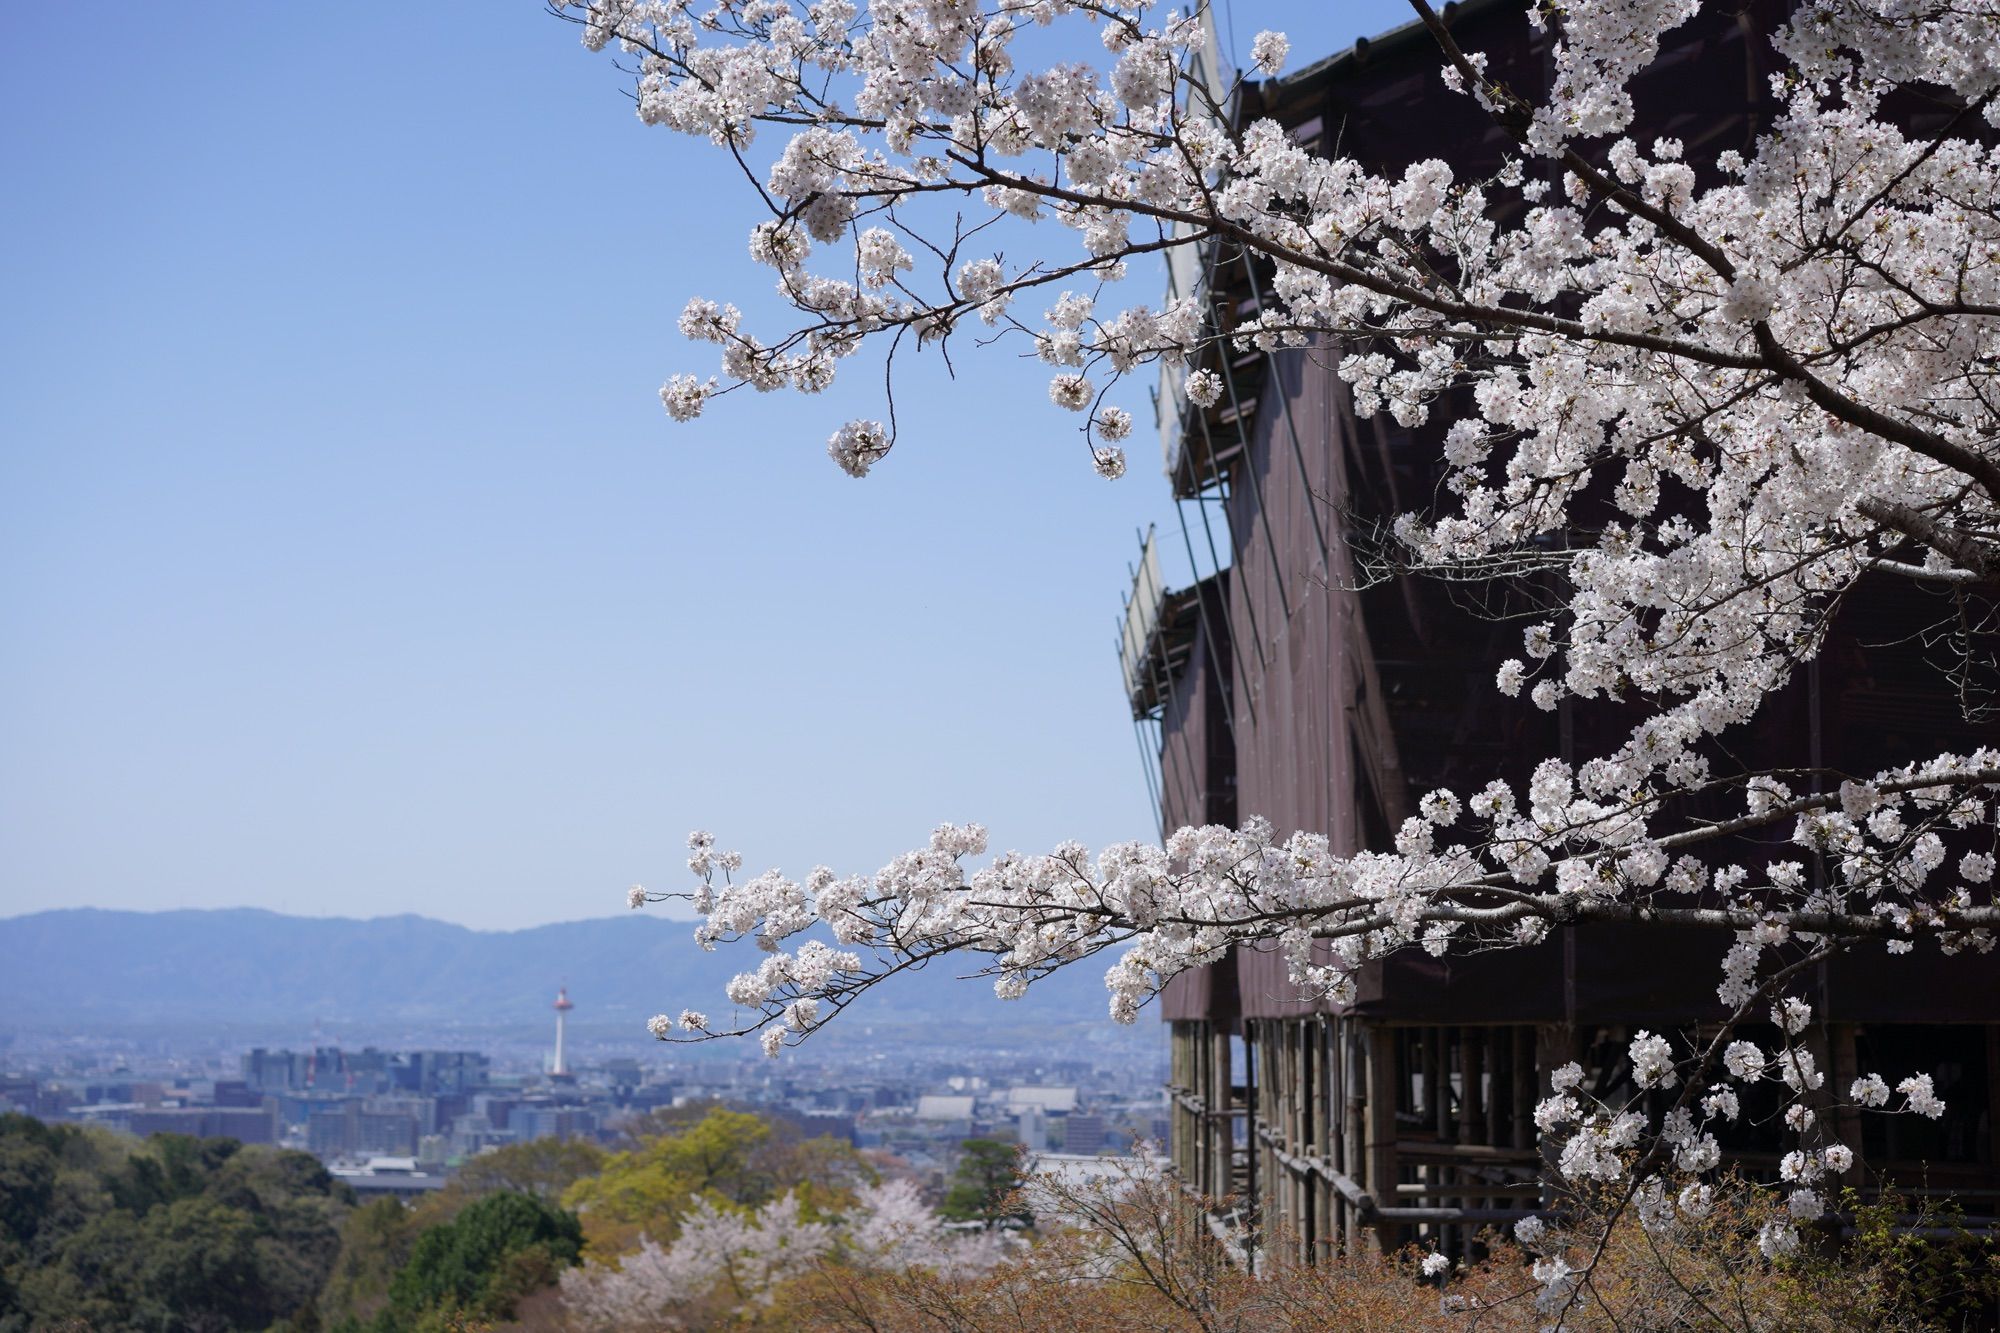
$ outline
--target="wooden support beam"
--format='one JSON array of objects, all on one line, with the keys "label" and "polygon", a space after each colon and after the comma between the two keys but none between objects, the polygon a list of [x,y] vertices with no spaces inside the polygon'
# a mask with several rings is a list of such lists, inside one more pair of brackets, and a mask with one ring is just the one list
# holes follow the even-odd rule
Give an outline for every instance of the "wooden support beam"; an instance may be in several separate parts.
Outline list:
[{"label": "wooden support beam", "polygon": [[[1990,1024],[1985,1027],[1986,1049],[1986,1084],[1988,1104],[1988,1138],[1986,1164],[1989,1168],[2000,1164],[2000,1026]],[[1858,1132],[1850,1141],[1858,1144],[1860,1140]]]},{"label": "wooden support beam", "polygon": [[1525,1025],[1517,1025],[1512,1030],[1510,1071],[1512,1100],[1510,1122],[1512,1146],[1517,1149],[1530,1149],[1535,1142],[1532,1116],[1536,1089],[1533,1030]]},{"label": "wooden support beam", "polygon": [[[1574,1029],[1567,1023],[1555,1024],[1538,1024],[1536,1028],[1535,1073],[1536,1097],[1547,1095],[1552,1089],[1550,1078],[1553,1071],[1572,1060],[1576,1042]],[[1553,1144],[1545,1144],[1541,1153],[1545,1165],[1544,1178],[1551,1182],[1556,1179]],[[1544,1191],[1543,1203],[1546,1207],[1554,1203],[1553,1190]]]},{"label": "wooden support beam", "polygon": [[1485,1049],[1490,1038],[1486,1030],[1461,1027],[1458,1031],[1459,1058],[1458,1065],[1459,1087],[1458,1127],[1457,1140],[1462,1143],[1484,1142],[1483,1078],[1485,1067]]},{"label": "wooden support beam", "polygon": [[[1368,1077],[1366,1145],[1367,1172],[1361,1183],[1368,1190],[1389,1197],[1400,1182],[1396,1142],[1396,1085],[1400,1074],[1395,1030],[1377,1026],[1369,1029],[1367,1055]],[[1386,1251],[1394,1248],[1394,1234],[1389,1228],[1379,1227],[1375,1229],[1375,1242]]]}]

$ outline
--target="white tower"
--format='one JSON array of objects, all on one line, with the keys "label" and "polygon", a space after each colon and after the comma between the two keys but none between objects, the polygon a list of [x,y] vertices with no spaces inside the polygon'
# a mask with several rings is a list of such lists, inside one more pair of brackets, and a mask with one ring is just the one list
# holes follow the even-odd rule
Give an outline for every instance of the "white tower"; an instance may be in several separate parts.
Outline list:
[{"label": "white tower", "polygon": [[565,1052],[565,1022],[567,1012],[575,1007],[567,997],[566,988],[560,988],[553,1006],[556,1013],[556,1038],[552,1074],[556,1076],[568,1074]]}]

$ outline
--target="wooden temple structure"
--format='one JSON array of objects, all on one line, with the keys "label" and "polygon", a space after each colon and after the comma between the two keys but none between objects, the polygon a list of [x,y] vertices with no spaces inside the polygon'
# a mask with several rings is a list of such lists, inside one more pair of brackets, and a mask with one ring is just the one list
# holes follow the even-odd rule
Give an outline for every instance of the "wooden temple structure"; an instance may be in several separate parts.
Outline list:
[{"label": "wooden temple structure", "polygon": [[[1442,786],[1466,793],[1498,775],[1522,784],[1537,758],[1600,754],[1630,725],[1611,705],[1565,704],[1553,715],[1494,691],[1497,664],[1520,653],[1521,619],[1505,619],[1502,589],[1393,575],[1370,563],[1389,521],[1437,494],[1447,413],[1415,432],[1355,413],[1328,346],[1266,354],[1214,347],[1203,364],[1223,377],[1225,394],[1206,411],[1186,401],[1170,371],[1159,389],[1162,446],[1179,524],[1148,535],[1128,604],[1120,654],[1165,829],[1265,816],[1280,831],[1321,830],[1341,853],[1386,847],[1423,792]],[[1252,948],[1168,984],[1158,1009],[1172,1031],[1170,1158],[1187,1190],[1217,1202],[1221,1221],[1289,1238],[1304,1254],[1415,1241],[1467,1254],[1479,1229],[1535,1211],[1546,1189],[1532,1112],[1553,1068],[1581,1057],[1616,1090],[1621,1053],[1636,1028],[1691,1034],[1723,1016],[1715,992],[1726,935],[1563,926],[1537,947],[1439,958],[1414,949],[1367,967],[1346,1007],[1296,993],[1276,955]],[[1857,1129],[1868,1179],[1956,1192],[1974,1219],[2000,1210],[2000,956],[1943,957],[1926,943],[1922,958],[1888,959],[1877,949],[1823,966],[1810,986],[1829,1085],[1844,1088],[1856,1070],[1931,1074],[1949,1109],[1941,1121],[1869,1116]],[[1818,659],[1757,720],[1747,743],[1770,761],[1867,773],[1923,753],[1992,741],[1996,728],[1970,723],[1939,677],[1921,630],[1950,611],[1940,592],[1889,577],[1857,588]],[[1302,143],[1392,172],[1426,157],[1446,157],[1462,179],[1498,167],[1508,144],[1475,103],[1443,88],[1435,41],[1414,24],[1277,81],[1246,86],[1234,114],[1278,119]],[[1769,106],[1770,34],[1781,5],[1705,6],[1637,85],[1638,138],[1679,137],[1693,161],[1748,142]],[[1445,7],[1461,46],[1490,54],[1494,73],[1525,93],[1546,84],[1547,47],[1515,0]],[[1220,332],[1257,311],[1272,275],[1237,252],[1214,250],[1173,267],[1178,294],[1203,298]],[[1749,1107],[1727,1149],[1752,1172],[1776,1167],[1780,1134]],[[1159,580],[1163,550],[1193,567],[1189,586],[1169,590]]]}]

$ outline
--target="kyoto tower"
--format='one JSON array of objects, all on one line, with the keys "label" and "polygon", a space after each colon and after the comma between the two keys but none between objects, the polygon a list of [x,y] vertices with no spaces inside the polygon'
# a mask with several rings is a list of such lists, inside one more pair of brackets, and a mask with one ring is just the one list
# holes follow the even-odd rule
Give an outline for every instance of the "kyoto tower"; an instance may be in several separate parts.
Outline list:
[{"label": "kyoto tower", "polygon": [[556,1013],[556,1037],[553,1066],[551,1072],[555,1076],[562,1076],[567,1074],[565,1051],[565,1022],[567,1012],[574,1008],[574,1003],[568,999],[565,988],[560,988],[553,1006]]}]

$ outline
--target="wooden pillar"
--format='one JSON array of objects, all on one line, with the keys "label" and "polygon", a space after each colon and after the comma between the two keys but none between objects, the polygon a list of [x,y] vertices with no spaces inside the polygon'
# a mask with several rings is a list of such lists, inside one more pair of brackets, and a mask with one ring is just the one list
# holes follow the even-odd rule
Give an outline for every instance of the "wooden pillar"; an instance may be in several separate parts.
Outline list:
[{"label": "wooden pillar", "polygon": [[1452,1099],[1446,1095],[1446,1085],[1452,1078],[1452,1064],[1444,1046],[1448,1029],[1427,1026],[1424,1030],[1424,1098],[1431,1105],[1426,1118],[1430,1123],[1430,1131],[1438,1136],[1438,1143],[1449,1143],[1452,1138]]},{"label": "wooden pillar", "polygon": [[1261,1109],[1259,1101],[1258,1068],[1260,1024],[1245,1019],[1241,1025],[1244,1053],[1242,1121],[1245,1126],[1245,1178],[1242,1183],[1243,1203],[1249,1211],[1250,1227],[1244,1243],[1253,1251],[1261,1244],[1259,1233],[1261,1226],[1263,1180],[1258,1169],[1263,1145],[1256,1132],[1260,1124]]},{"label": "wooden pillar", "polygon": [[[1862,1155],[1861,1115],[1846,1093],[1859,1073],[1855,1025],[1846,1023],[1829,1023],[1824,1026],[1824,1049],[1815,1053],[1827,1075],[1827,1086],[1818,1113],[1832,1117],[1831,1129],[1836,1140],[1853,1147],[1857,1166],[1861,1165]],[[1835,1180],[1835,1185],[1855,1184],[1864,1177],[1853,1171]]]},{"label": "wooden pillar", "polygon": [[[1313,1055],[1317,1020],[1309,1015],[1294,1021],[1294,1074],[1297,1081],[1295,1151],[1307,1160],[1316,1160],[1320,1155],[1314,1132],[1317,1106],[1316,1065]],[[1301,1259],[1310,1261],[1316,1252],[1323,1227],[1318,1206],[1319,1176],[1306,1173],[1298,1178],[1294,1191],[1299,1210],[1296,1219]]]},{"label": "wooden pillar", "polygon": [[[1344,1094],[1341,1077],[1340,1019],[1330,1016],[1322,1020],[1320,1035],[1321,1084],[1323,1091],[1321,1141],[1321,1151],[1336,1170],[1345,1170],[1342,1160],[1342,1133],[1344,1125]],[[1326,1221],[1326,1244],[1330,1253],[1339,1250],[1345,1243],[1341,1198],[1330,1182],[1324,1179],[1321,1183]]]},{"label": "wooden pillar", "polygon": [[1458,1142],[1475,1143],[1483,1141],[1483,1093],[1482,1084],[1485,1065],[1484,1050],[1488,1040],[1488,1029],[1460,1027],[1459,1032],[1459,1091]]},{"label": "wooden pillar", "polygon": [[[1480,1143],[1482,1055],[1488,1029],[1461,1026],[1456,1029],[1457,1047],[1457,1093],[1456,1142],[1468,1145]],[[1470,1228],[1461,1225],[1450,1228],[1449,1252],[1469,1255]],[[1454,1184],[1463,1187],[1473,1182],[1472,1168],[1461,1160],[1452,1170]],[[1456,1197],[1461,1208],[1477,1207],[1480,1201],[1469,1195],[1461,1195]]]},{"label": "wooden pillar", "polygon": [[[1336,1167],[1352,1179],[1366,1187],[1367,1172],[1366,1145],[1366,1084],[1363,1043],[1358,1022],[1350,1018],[1337,1019],[1341,1121]],[[1341,1244],[1349,1253],[1358,1253],[1363,1243],[1361,1225],[1352,1205],[1343,1198],[1337,1205],[1342,1219]]]},{"label": "wooden pillar", "polygon": [[[1188,1027],[1187,1068],[1187,1083],[1191,1096],[1198,1105],[1206,1107],[1204,1067],[1206,1048],[1202,1040],[1202,1023],[1189,1023]],[[1202,1145],[1203,1125],[1190,1111],[1188,1124],[1187,1163],[1183,1178],[1191,1189],[1199,1192],[1205,1189],[1205,1165]]]},{"label": "wooden pillar", "polygon": [[1218,1201],[1234,1192],[1233,1169],[1233,1119],[1228,1113],[1234,1105],[1234,1078],[1230,1036],[1219,1024],[1211,1030],[1211,1076],[1214,1088],[1214,1099],[1210,1104],[1214,1113],[1210,1120],[1210,1192]]},{"label": "wooden pillar", "polygon": [[1194,1156],[1194,1191],[1204,1196],[1214,1192],[1214,1164],[1211,1160],[1214,1135],[1214,1090],[1216,1086],[1216,1052],[1210,1037],[1211,1023],[1203,1023],[1196,1030],[1196,1049],[1194,1059],[1196,1083],[1194,1093],[1202,1108],[1200,1123],[1200,1147]]},{"label": "wooden pillar", "polygon": [[[1366,1178],[1360,1183],[1381,1205],[1394,1203],[1399,1172],[1396,1138],[1397,1084],[1403,1072],[1399,1067],[1396,1030],[1378,1024],[1367,1033]],[[1385,1250],[1393,1247],[1394,1239],[1389,1226],[1377,1224],[1374,1242]]]},{"label": "wooden pillar", "polygon": [[[1315,1115],[1315,1063],[1312,1058],[1315,1018],[1301,1017],[1290,1024],[1293,1034],[1292,1051],[1294,1096],[1292,1106],[1294,1151],[1308,1161],[1320,1155],[1313,1131]],[[1320,1226],[1316,1205],[1317,1175],[1301,1175],[1295,1180],[1294,1195],[1298,1210],[1294,1219],[1298,1232],[1301,1259],[1311,1259]]]},{"label": "wooden pillar", "polygon": [[[1450,1115],[1446,1084],[1450,1076],[1449,1054],[1446,1048],[1447,1030],[1439,1025],[1421,1028],[1423,1100],[1419,1108],[1423,1115],[1423,1122],[1438,1142],[1448,1142],[1450,1137]],[[1426,1200],[1444,1201],[1435,1191],[1445,1183],[1448,1168],[1434,1159],[1417,1170],[1419,1179],[1431,1191]],[[1383,1203],[1393,1202],[1393,1198],[1384,1198]]]},{"label": "wooden pillar", "polygon": [[[1552,1072],[1573,1059],[1576,1043],[1574,1027],[1566,1023],[1550,1024],[1536,1025],[1535,1082],[1536,1097],[1547,1096],[1552,1089],[1551,1078]],[[1553,1204],[1552,1190],[1548,1183],[1554,1179],[1554,1151],[1552,1145],[1545,1142],[1543,1152],[1545,1164],[1542,1206],[1547,1207]]]},{"label": "wooden pillar", "polygon": [[1185,1052],[1186,1038],[1184,1023],[1176,1022],[1170,1026],[1170,1040],[1169,1101],[1166,1109],[1168,1124],[1167,1143],[1162,1146],[1183,1180],[1186,1180],[1186,1163],[1183,1158],[1185,1132],[1183,1126],[1183,1107],[1178,1095],[1187,1089]]},{"label": "wooden pillar", "polygon": [[1532,1116],[1536,1088],[1533,1030],[1526,1025],[1516,1025],[1511,1030],[1511,1105],[1510,1128],[1513,1148],[1524,1149],[1533,1148],[1535,1140]]},{"label": "wooden pillar", "polygon": [[[1268,1023],[1271,1039],[1271,1058],[1266,1064],[1275,1076],[1263,1085],[1269,1105],[1268,1117],[1286,1152],[1297,1153],[1293,1113],[1297,1095],[1294,1058],[1295,1022],[1286,1018]],[[1280,1224],[1288,1229],[1294,1227],[1297,1221],[1296,1174],[1280,1165],[1274,1151],[1269,1157],[1271,1191]]]},{"label": "wooden pillar", "polygon": [[[2000,1027],[1989,1023],[1985,1026],[1986,1082],[1988,1105],[1988,1135],[1986,1164],[1990,1167],[2000,1165]],[[1852,1141],[1859,1145],[1858,1132]]]}]

